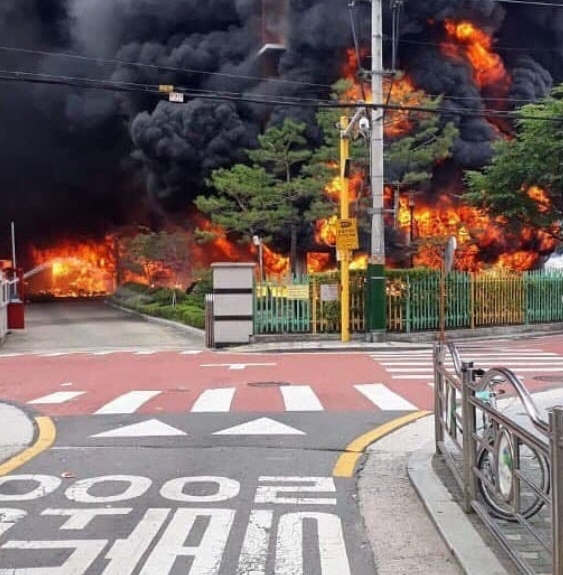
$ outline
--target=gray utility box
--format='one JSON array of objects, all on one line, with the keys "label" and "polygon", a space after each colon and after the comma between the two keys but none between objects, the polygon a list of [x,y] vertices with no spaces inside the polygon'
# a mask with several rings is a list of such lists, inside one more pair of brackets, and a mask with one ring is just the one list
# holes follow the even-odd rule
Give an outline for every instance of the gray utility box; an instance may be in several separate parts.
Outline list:
[{"label": "gray utility box", "polygon": [[211,265],[213,281],[213,297],[211,325],[212,330],[211,339],[214,347],[242,344],[248,344],[253,333],[253,298],[255,269],[256,263],[215,263]]}]

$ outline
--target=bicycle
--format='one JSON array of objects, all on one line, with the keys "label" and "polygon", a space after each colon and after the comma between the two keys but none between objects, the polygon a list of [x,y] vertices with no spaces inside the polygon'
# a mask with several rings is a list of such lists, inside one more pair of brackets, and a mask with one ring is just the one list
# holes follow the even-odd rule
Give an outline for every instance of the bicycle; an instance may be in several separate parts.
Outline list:
[{"label": "bicycle", "polygon": [[[482,410],[482,419],[481,438],[476,457],[476,467],[479,472],[477,482],[479,493],[494,517],[512,522],[518,521],[512,503],[515,495],[513,489],[514,457],[514,445],[506,428],[499,426],[496,431],[492,420],[487,412]],[[519,471],[522,475],[520,497],[521,508],[520,515],[527,519],[531,518],[543,508],[545,500],[530,484],[534,485],[539,492],[548,495],[550,488],[550,480],[549,465],[545,456],[534,449],[519,442]],[[492,380],[488,385],[490,389],[476,389],[475,397],[493,409],[498,410],[497,397],[505,393],[505,390],[497,388],[505,382],[501,377]],[[475,370],[478,376],[484,374],[484,370]],[[523,473],[524,470],[534,475],[526,477]]]}]

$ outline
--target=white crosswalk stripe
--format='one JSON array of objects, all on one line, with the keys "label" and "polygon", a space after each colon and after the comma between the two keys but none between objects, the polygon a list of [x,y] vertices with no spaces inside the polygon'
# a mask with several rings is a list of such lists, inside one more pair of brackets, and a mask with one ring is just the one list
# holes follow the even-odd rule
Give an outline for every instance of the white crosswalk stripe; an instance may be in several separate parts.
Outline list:
[{"label": "white crosswalk stripe", "polygon": [[321,411],[324,409],[319,399],[311,386],[305,385],[298,385],[294,386],[285,386],[279,387],[283,398],[286,411]]},{"label": "white crosswalk stripe", "polygon": [[230,411],[232,402],[235,392],[235,388],[231,387],[224,388],[207,389],[200,395],[192,407],[191,412],[226,412]]},{"label": "white crosswalk stripe", "polygon": [[29,404],[58,404],[66,402],[71,400],[82,395],[87,392],[81,391],[58,391],[27,402]]},{"label": "white crosswalk stripe", "polygon": [[405,399],[382,384],[360,384],[353,386],[376,406],[382,410],[395,410],[406,411],[417,410],[417,407]]},{"label": "white crosswalk stripe", "polygon": [[[87,412],[96,415],[125,415],[135,413],[148,402],[157,396],[162,395],[169,398],[160,400],[163,406],[170,401],[170,396],[166,396],[166,391],[144,390],[134,390],[117,395],[96,410],[88,408]],[[382,383],[355,384],[348,389],[350,394],[359,394],[370,402],[375,409],[408,411],[421,409]],[[327,410],[321,396],[311,385],[287,385],[278,388],[284,412],[319,412]],[[233,404],[238,388],[234,387],[207,388],[199,393],[192,407],[186,406],[185,410],[194,413],[224,413],[237,411]],[[73,410],[80,409],[80,401],[86,397],[85,407],[93,403],[91,397],[93,392],[79,391],[58,391],[27,401],[28,404],[48,406],[69,403],[73,404]],[[409,375],[410,378],[426,379],[424,386],[427,390],[426,401],[431,397],[431,392],[427,386],[432,386],[432,376],[424,375]],[[253,409],[243,408],[242,411],[259,411],[272,408],[258,399]],[[178,410],[174,405],[173,412]],[[276,402],[276,408],[280,405]],[[158,408],[162,412],[162,406]],[[358,409],[365,409],[365,406]]]},{"label": "white crosswalk stripe", "polygon": [[[469,347],[465,348],[461,347],[460,354],[463,360],[473,361],[477,366],[487,369],[496,366],[503,366],[513,370],[518,375],[523,375],[538,373],[558,373],[563,372],[563,356],[556,353],[537,350],[531,348],[521,349],[497,348]],[[376,352],[370,354],[373,360],[381,364],[393,379],[404,380],[431,380],[433,376],[433,353],[429,350],[416,350],[412,352],[398,351]],[[453,369],[451,357],[446,353],[445,364],[448,369]]]},{"label": "white crosswalk stripe", "polygon": [[94,413],[98,415],[119,414],[130,414],[135,412],[144,404],[155,396],[160,394],[160,391],[137,390],[128,392],[117,397],[113,400],[103,406]]}]

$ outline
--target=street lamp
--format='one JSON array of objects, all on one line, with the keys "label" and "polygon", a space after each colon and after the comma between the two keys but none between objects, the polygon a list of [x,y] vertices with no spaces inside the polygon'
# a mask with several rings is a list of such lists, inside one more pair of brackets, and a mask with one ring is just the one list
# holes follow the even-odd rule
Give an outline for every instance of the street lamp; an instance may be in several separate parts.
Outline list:
[{"label": "street lamp", "polygon": [[263,247],[261,238],[257,235],[253,235],[252,240],[253,244],[258,248],[259,264],[259,273],[260,281],[262,282],[264,281],[263,268]]}]

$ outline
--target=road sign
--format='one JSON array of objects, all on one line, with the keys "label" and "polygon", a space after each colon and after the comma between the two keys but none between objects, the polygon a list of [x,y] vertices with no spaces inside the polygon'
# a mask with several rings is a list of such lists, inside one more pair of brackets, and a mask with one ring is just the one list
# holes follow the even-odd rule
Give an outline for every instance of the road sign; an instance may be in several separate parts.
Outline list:
[{"label": "road sign", "polygon": [[357,227],[357,220],[353,217],[348,219],[340,219],[337,221],[336,232],[336,245],[338,250],[354,250],[359,248],[358,232]]}]

